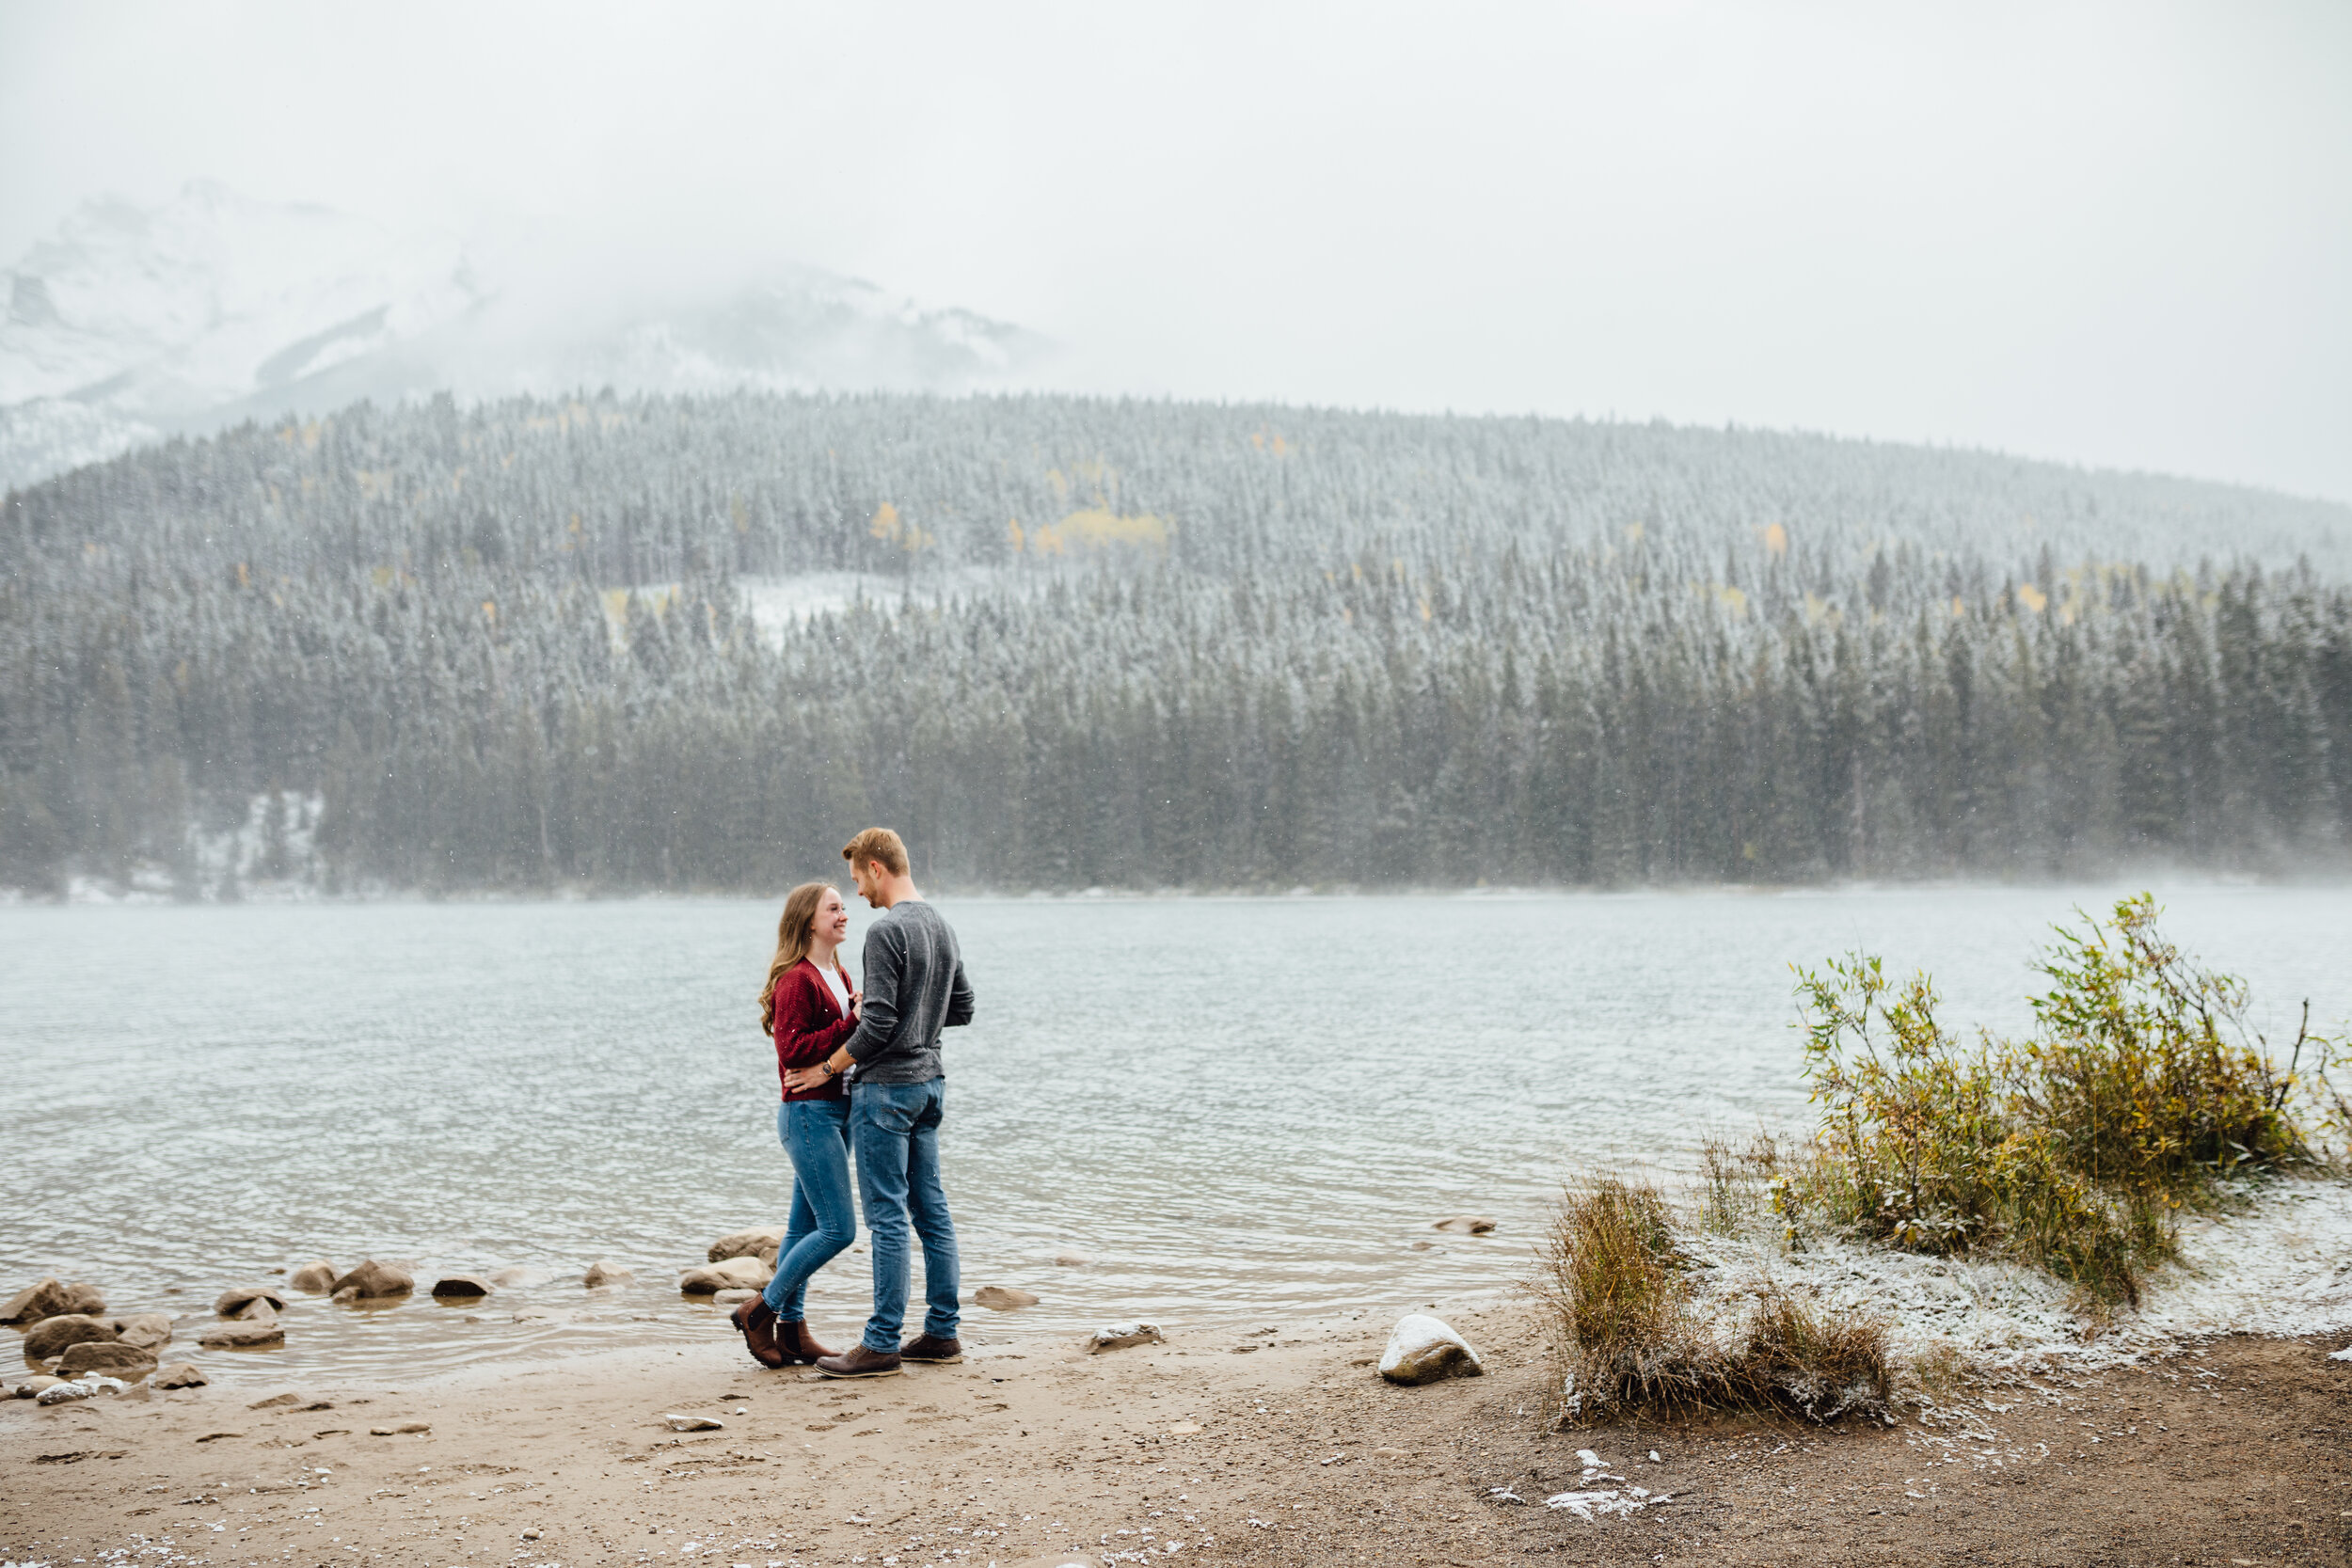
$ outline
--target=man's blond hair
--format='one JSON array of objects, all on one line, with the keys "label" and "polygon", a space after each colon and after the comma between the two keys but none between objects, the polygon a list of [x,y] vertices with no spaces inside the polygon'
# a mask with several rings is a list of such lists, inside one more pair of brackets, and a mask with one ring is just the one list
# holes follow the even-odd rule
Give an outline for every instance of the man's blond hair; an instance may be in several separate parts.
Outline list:
[{"label": "man's blond hair", "polygon": [[858,832],[842,850],[843,858],[851,863],[853,868],[860,863],[875,863],[893,876],[908,875],[909,862],[904,843],[897,832],[886,828],[873,827]]}]

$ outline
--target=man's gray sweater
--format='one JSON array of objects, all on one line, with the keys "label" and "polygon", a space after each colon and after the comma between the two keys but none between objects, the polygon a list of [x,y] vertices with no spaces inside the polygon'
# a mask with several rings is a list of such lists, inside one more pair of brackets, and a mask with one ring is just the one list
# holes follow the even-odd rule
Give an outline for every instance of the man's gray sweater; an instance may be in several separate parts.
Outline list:
[{"label": "man's gray sweater", "polygon": [[964,974],[955,933],[931,905],[918,899],[897,903],[868,928],[864,944],[863,999],[858,1025],[845,1048],[857,1064],[853,1085],[922,1084],[944,1074],[939,1047],[942,1028],[967,1024],[973,1017],[974,998]]}]

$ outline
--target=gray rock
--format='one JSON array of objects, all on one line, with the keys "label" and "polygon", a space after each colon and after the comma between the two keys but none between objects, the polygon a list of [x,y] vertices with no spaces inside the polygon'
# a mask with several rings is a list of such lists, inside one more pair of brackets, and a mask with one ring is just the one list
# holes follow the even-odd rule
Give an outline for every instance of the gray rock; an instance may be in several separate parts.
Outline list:
[{"label": "gray rock", "polygon": [[127,1378],[145,1376],[155,1369],[157,1361],[151,1351],[117,1341],[83,1341],[68,1347],[56,1365],[58,1375],[72,1377],[93,1371]]},{"label": "gray rock", "polygon": [[707,1261],[715,1264],[729,1259],[750,1256],[758,1258],[772,1270],[784,1233],[784,1229],[762,1227],[736,1232],[712,1243],[707,1252]]},{"label": "gray rock", "polygon": [[67,1287],[56,1276],[47,1276],[13,1295],[0,1310],[0,1323],[12,1324],[30,1323],[70,1311]]},{"label": "gray rock", "polygon": [[332,1283],[332,1294],[337,1301],[388,1299],[410,1294],[414,1289],[414,1276],[405,1269],[369,1259]]},{"label": "gray rock", "polygon": [[995,1311],[1009,1311],[1036,1305],[1041,1300],[1037,1294],[1022,1290],[987,1285],[976,1291],[972,1298],[977,1306]]},{"label": "gray rock", "polygon": [[234,1319],[243,1316],[247,1308],[257,1301],[265,1303],[274,1312],[284,1308],[288,1299],[278,1286],[263,1283],[233,1287],[224,1291],[215,1301],[214,1310],[219,1317]]},{"label": "gray rock", "polygon": [[1163,1334],[1156,1325],[1147,1323],[1126,1323],[1099,1328],[1089,1339],[1085,1348],[1089,1354],[1134,1347],[1141,1344],[1165,1342]]},{"label": "gray rock", "polygon": [[119,1337],[115,1329],[104,1322],[87,1315],[70,1313],[44,1318],[25,1333],[22,1344],[23,1354],[27,1360],[45,1362],[60,1354],[72,1344],[87,1341],[114,1342]]},{"label": "gray rock", "polygon": [[209,1379],[191,1363],[180,1362],[161,1367],[150,1379],[151,1386],[167,1389],[193,1388],[209,1385]]},{"label": "gray rock", "polygon": [[172,1319],[166,1313],[145,1313],[109,1319],[108,1323],[122,1342],[152,1351],[169,1343],[173,1335]]},{"label": "gray rock", "polygon": [[1461,1234],[1486,1234],[1496,1229],[1495,1221],[1482,1216],[1459,1215],[1435,1222],[1433,1228],[1441,1231]]},{"label": "gray rock", "polygon": [[199,1339],[200,1348],[211,1350],[256,1350],[281,1347],[285,1341],[285,1330],[277,1323],[236,1323],[215,1328],[205,1333]]},{"label": "gray rock", "polygon": [[1381,1376],[1391,1382],[1409,1386],[1425,1384],[1454,1376],[1475,1376],[1484,1374],[1483,1363],[1467,1340],[1440,1320],[1422,1314],[1409,1314],[1398,1321],[1377,1367]]},{"label": "gray rock", "polygon": [[77,1281],[66,1287],[65,1312],[103,1318],[107,1312],[107,1304],[103,1294],[95,1285]]},{"label": "gray rock", "polygon": [[316,1260],[294,1269],[287,1281],[292,1290],[312,1294],[324,1294],[332,1291],[337,1273],[332,1264],[325,1260]]},{"label": "gray rock", "polygon": [[633,1271],[625,1266],[600,1259],[592,1263],[582,1275],[582,1282],[585,1287],[594,1289],[634,1279]]},{"label": "gray rock", "polygon": [[256,1297],[229,1316],[235,1321],[266,1323],[275,1323],[278,1317],[278,1311],[266,1297]]},{"label": "gray rock", "polygon": [[758,1290],[764,1288],[773,1275],[771,1267],[754,1256],[730,1257],[717,1263],[683,1271],[679,1284],[680,1292],[687,1294],[711,1294],[723,1290],[739,1289]]},{"label": "gray rock", "polygon": [[466,1299],[480,1298],[491,1293],[494,1288],[489,1280],[479,1275],[459,1274],[440,1276],[432,1287],[430,1292],[435,1298]]}]

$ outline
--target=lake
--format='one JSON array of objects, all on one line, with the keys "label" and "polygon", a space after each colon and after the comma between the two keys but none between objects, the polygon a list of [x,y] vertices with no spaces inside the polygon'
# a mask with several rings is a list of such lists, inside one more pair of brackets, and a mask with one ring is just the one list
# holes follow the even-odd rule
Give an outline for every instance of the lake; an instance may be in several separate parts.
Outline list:
[{"label": "lake", "polygon": [[[1562,1180],[1598,1164],[1683,1168],[1702,1132],[1804,1117],[1789,967],[1857,947],[1936,974],[1952,1022],[2022,1027],[2032,948],[2051,923],[2120,889],[1943,888],[1880,891],[1247,898],[940,898],[962,940],[979,1017],[948,1037],[947,1180],[963,1246],[965,1287],[1017,1285],[1044,1298],[1027,1312],[967,1314],[971,1337],[1082,1329],[1124,1317],[1242,1327],[1502,1288],[1522,1277]],[[386,1376],[588,1349],[707,1338],[723,1326],[673,1288],[713,1236],[784,1217],[790,1169],[774,1137],[775,1068],[755,1007],[778,900],[0,908],[0,1177],[11,1215],[0,1237],[0,1288],[50,1273],[101,1283],[114,1310],[202,1311],[220,1289],[322,1256],[344,1268],[372,1254],[432,1270],[532,1268],[532,1281],[459,1309],[422,1299],[373,1313],[297,1302],[283,1353],[196,1354],[193,1320],[175,1342],[216,1377]],[[2328,1022],[2352,1012],[2352,891],[2186,883],[2159,889],[2175,940],[2253,983],[2258,1012],[2290,1037],[2302,997]],[[833,1343],[853,1340],[867,1289],[862,1251],[818,1275],[810,1315]],[[637,1284],[591,1297],[578,1275],[599,1256],[634,1265]],[[1492,1238],[1436,1234],[1431,1222],[1462,1212],[1496,1219]]]}]

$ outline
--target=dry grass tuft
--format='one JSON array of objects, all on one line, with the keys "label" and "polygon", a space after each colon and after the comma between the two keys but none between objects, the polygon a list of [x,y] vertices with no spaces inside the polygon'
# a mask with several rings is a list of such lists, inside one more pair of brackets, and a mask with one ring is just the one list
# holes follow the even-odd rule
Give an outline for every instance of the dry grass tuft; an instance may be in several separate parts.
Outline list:
[{"label": "dry grass tuft", "polygon": [[[1663,1195],[1647,1183],[1603,1176],[1566,1194],[1549,1238],[1543,1292],[1556,1310],[1563,1363],[1561,1417],[1594,1421],[1632,1408],[1675,1414],[1710,1408],[1788,1412],[1823,1422],[1851,1412],[1881,1412],[1891,1403],[1895,1387],[1885,1324],[1872,1318],[1810,1306],[1778,1288],[1768,1288],[1748,1307],[1705,1299],[1692,1285],[1690,1260],[1677,1243],[1673,1211]],[[1707,1190],[1707,1201],[1754,1206],[1739,1172],[1726,1164],[1723,1180]]]}]

